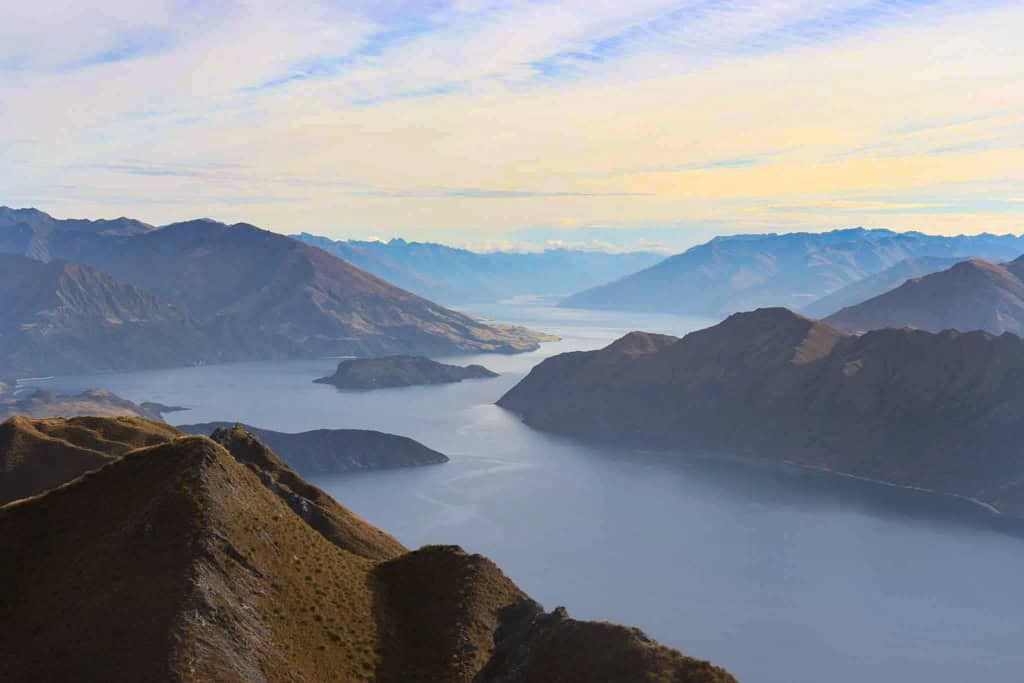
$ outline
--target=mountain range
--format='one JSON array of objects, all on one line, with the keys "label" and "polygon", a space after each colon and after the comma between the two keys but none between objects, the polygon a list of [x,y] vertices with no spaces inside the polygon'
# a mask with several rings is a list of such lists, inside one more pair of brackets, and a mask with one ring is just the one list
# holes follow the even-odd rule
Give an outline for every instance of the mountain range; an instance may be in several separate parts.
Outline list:
[{"label": "mountain range", "polygon": [[464,352],[516,352],[535,349],[545,337],[519,327],[487,324],[406,292],[315,247],[247,224],[227,225],[203,219],[154,229],[126,219],[111,222],[59,221],[38,212],[1,209],[0,214],[0,248],[22,253],[5,257],[5,272],[0,273],[0,312],[3,316],[0,369],[8,374],[74,372],[127,369],[206,362],[347,355],[356,356],[396,353],[445,354]]},{"label": "mountain range", "polygon": [[660,261],[664,255],[653,252],[636,252],[616,253],[560,248],[536,252],[492,252],[480,253],[433,243],[410,242],[395,238],[387,242],[347,240],[337,241],[303,232],[293,237],[308,244],[319,247],[362,269],[419,295],[449,304],[487,303],[522,297],[547,297],[562,296],[628,275]]},{"label": "mountain range", "polygon": [[962,331],[984,330],[996,335],[1010,332],[1019,336],[1024,335],[1024,257],[1004,264],[997,264],[978,259],[960,262],[947,269],[907,281],[900,286],[878,296],[845,308],[825,319],[829,324],[854,332],[891,327],[907,327],[938,332],[949,328]]},{"label": "mountain range", "polygon": [[1024,237],[1010,235],[936,236],[921,233],[859,228],[817,233],[792,233],[719,237],[620,280],[577,293],[562,301],[565,307],[661,312],[715,317],[766,306],[782,306],[798,310],[827,295],[911,258],[931,257],[952,258],[980,257],[999,261],[1013,259],[1024,253]]},{"label": "mountain range", "polygon": [[983,331],[934,333],[908,329],[888,329],[853,335],[778,307],[734,315],[716,326],[678,338],[634,332],[599,351],[568,353],[546,359],[501,399],[498,404],[522,416],[526,423],[539,429],[591,439],[657,448],[710,450],[778,462],[786,462],[974,499],[1003,513],[1024,516],[1024,459],[1018,441],[1024,425],[1024,340],[1014,335],[994,336]]},{"label": "mountain range", "polygon": [[[161,681],[166,680],[266,681],[303,680],[482,683],[530,683],[546,681],[733,683],[726,671],[655,643],[637,629],[571,619],[562,608],[547,613],[487,559],[452,546],[428,546],[412,552],[302,480],[256,438],[241,429],[217,430],[213,438],[175,435],[157,423],[96,420],[88,428],[68,429],[55,422],[50,427],[70,447],[98,452],[97,469],[44,494],[0,506],[0,554],[19,561],[0,563],[0,643],[0,670],[11,680]],[[22,459],[44,458],[45,439],[15,440]],[[15,434],[32,426],[9,421],[4,427]]]}]

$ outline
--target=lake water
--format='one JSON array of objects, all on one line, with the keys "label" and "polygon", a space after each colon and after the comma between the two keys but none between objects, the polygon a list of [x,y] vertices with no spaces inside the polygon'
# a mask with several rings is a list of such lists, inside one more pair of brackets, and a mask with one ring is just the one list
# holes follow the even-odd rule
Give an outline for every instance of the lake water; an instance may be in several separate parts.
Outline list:
[{"label": "lake water", "polygon": [[632,623],[667,644],[723,665],[746,683],[839,683],[1024,681],[1024,591],[1020,589],[1024,538],[992,525],[986,516],[962,503],[812,473],[689,456],[601,448],[535,432],[493,403],[538,362],[552,353],[600,347],[631,329],[681,334],[708,322],[683,318],[569,311],[533,306],[492,306],[470,309],[474,313],[559,334],[564,339],[530,355],[461,357],[458,362],[479,362],[502,374],[499,378],[444,386],[348,393],[310,381],[334,370],[335,361],[256,363],[49,380],[45,385],[65,391],[100,386],[137,401],[149,400],[191,408],[167,417],[176,424],[232,419],[286,432],[325,427],[371,428],[410,436],[451,456],[448,465],[339,476],[315,481],[340,501],[411,546],[451,542],[491,557],[525,590],[550,608],[563,603],[574,616]]}]

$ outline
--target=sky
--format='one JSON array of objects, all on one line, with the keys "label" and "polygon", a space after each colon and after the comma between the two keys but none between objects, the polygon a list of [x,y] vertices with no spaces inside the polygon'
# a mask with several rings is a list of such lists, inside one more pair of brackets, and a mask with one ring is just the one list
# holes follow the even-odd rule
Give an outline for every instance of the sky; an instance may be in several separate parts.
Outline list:
[{"label": "sky", "polygon": [[1024,232],[1024,2],[893,0],[694,0],[439,1],[234,0],[0,0],[0,205],[38,207],[59,217],[135,217],[157,225],[197,217],[253,223],[282,233],[307,231],[339,238],[408,238],[486,249],[571,245],[615,249],[679,249],[720,234],[881,226],[944,233]]}]

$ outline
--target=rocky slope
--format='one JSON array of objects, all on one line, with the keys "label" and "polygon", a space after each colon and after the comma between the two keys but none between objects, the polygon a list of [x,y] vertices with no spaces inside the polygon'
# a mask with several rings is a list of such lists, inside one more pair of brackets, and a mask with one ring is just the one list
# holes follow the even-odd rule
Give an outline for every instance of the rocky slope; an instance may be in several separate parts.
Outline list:
[{"label": "rocky slope", "polygon": [[[285,433],[244,425],[240,426],[263,442],[303,476],[328,475],[362,470],[420,466],[448,462],[448,457],[410,438],[371,430],[345,429],[321,429],[298,433]],[[215,422],[178,426],[184,433],[209,435],[219,429],[232,428],[234,423]]]},{"label": "rocky slope", "polygon": [[308,244],[319,247],[362,269],[408,290],[433,300],[451,304],[500,301],[520,297],[540,297],[562,296],[625,276],[657,263],[664,256],[653,252],[610,253],[567,249],[552,249],[531,253],[499,252],[479,253],[432,243],[410,242],[395,238],[388,242],[351,240],[337,241],[306,233],[293,236]]},{"label": "rocky slope", "polygon": [[219,442],[203,437],[184,437],[126,452],[101,468],[48,493],[0,508],[0,553],[21,561],[0,563],[0,643],[0,669],[13,680],[162,680],[275,681],[281,680],[486,683],[502,681],[676,681],[680,683],[729,683],[735,680],[724,671],[653,643],[635,629],[569,620],[560,609],[548,616],[488,560],[450,546],[434,546],[411,552],[352,514],[347,525],[320,526],[325,518],[309,512],[323,501],[310,497],[309,487],[252,437],[239,430],[218,434]]},{"label": "rocky slope", "polygon": [[483,379],[497,377],[497,374],[480,365],[459,366],[439,363],[423,356],[404,356],[400,355],[366,359],[349,359],[341,361],[333,375],[313,380],[317,383],[329,384],[342,389],[369,390],[373,389],[454,383],[469,379]]},{"label": "rocky slope", "polygon": [[961,262],[946,270],[910,280],[890,291],[837,312],[826,319],[828,323],[845,330],[860,331],[890,327],[907,327],[935,331],[954,329],[963,331],[983,330],[996,334],[1008,332],[1024,336],[1024,258],[1000,265],[977,259]]},{"label": "rocky slope", "polygon": [[918,257],[904,260],[881,272],[857,281],[826,296],[801,309],[800,313],[812,318],[824,318],[844,308],[858,304],[892,290],[909,280],[947,269],[959,262],[968,259],[956,257]]},{"label": "rocky slope", "polygon": [[215,355],[214,348],[206,334],[180,309],[138,287],[121,282],[94,268],[60,260],[45,263],[14,254],[0,254],[0,367],[7,374],[70,374],[78,372],[189,364]]},{"label": "rocky slope", "polygon": [[1024,252],[1024,238],[1010,235],[938,236],[913,232],[899,233],[887,230],[865,230],[860,228],[819,233],[795,233],[720,237],[669,258],[638,273],[567,298],[562,304],[567,307],[652,311],[715,317],[762,306],[786,306],[797,310],[830,293],[886,269],[905,259],[919,257],[979,257],[1001,260],[1015,258]]},{"label": "rocky slope", "polygon": [[776,461],[788,461],[852,475],[973,498],[1008,513],[1024,516],[1024,456],[1018,444],[1024,425],[1024,341],[1016,336],[888,329],[855,336],[780,308],[734,315],[719,325],[687,335],[682,340],[634,333],[600,351],[563,354],[544,361],[498,402],[537,428],[589,438],[676,449],[709,449]]}]

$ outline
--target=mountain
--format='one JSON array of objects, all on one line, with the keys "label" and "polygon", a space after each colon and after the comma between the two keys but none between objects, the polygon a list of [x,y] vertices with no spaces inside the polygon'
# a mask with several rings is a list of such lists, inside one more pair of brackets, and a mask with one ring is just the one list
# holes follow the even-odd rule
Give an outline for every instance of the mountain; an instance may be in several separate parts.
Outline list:
[{"label": "mountain", "polygon": [[161,420],[164,413],[177,411],[182,409],[151,402],[134,403],[105,390],[91,389],[75,394],[60,394],[47,389],[8,390],[0,383],[0,421],[16,414],[32,417],[51,417],[94,416],[104,417],[123,416],[141,417],[154,420]]},{"label": "mountain", "polygon": [[[447,463],[450,458],[410,438],[371,430],[345,429],[321,429],[298,433],[287,433],[240,425],[245,431],[252,434],[276,453],[303,476],[325,475],[372,469],[385,469]],[[212,435],[216,430],[232,427],[234,423],[213,422],[178,426],[181,431],[191,434]]]},{"label": "mountain", "polygon": [[58,220],[37,209],[14,209],[7,207],[0,207],[0,252],[23,253],[42,261],[50,260],[50,246],[55,234],[66,233],[80,233],[100,235],[130,235],[141,234],[153,229],[150,225],[127,218],[93,221],[80,219]]},{"label": "mountain", "polygon": [[218,356],[208,337],[186,313],[149,292],[118,280],[94,268],[60,260],[45,263],[15,254],[0,254],[0,368],[11,374],[57,374],[190,364],[200,359]]},{"label": "mountain", "polygon": [[303,232],[294,238],[323,249],[366,271],[427,298],[451,304],[492,302],[521,297],[542,297],[561,296],[619,278],[647,267],[661,260],[663,255],[652,252],[611,253],[569,249],[551,249],[533,253],[499,252],[480,253],[432,243],[409,242],[395,238],[388,242],[347,240],[337,241]]},{"label": "mountain", "polygon": [[1024,257],[1008,263],[999,265],[978,259],[963,261],[946,270],[910,280],[893,290],[859,304],[842,309],[825,320],[840,329],[859,331],[889,327],[909,327],[934,331],[953,329],[964,331],[983,330],[996,334],[1008,332],[1024,336]]},{"label": "mountain", "polygon": [[899,286],[908,280],[944,270],[966,259],[958,257],[917,257],[903,260],[891,267],[876,274],[854,282],[821,298],[800,310],[802,314],[812,318],[824,318],[846,307],[855,305],[885,293]]},{"label": "mountain", "polygon": [[0,643],[0,668],[10,680],[91,680],[344,681],[488,683],[549,680],[634,682],[671,679],[680,683],[730,683],[735,680],[722,670],[656,644],[636,629],[572,620],[559,610],[546,614],[490,561],[452,546],[429,546],[413,552],[349,512],[345,525],[330,526],[318,512],[317,495],[327,497],[301,480],[255,439],[239,431],[221,435],[224,445],[205,437],[184,437],[124,453],[103,467],[46,494],[0,507],[0,552],[19,561],[0,563]]},{"label": "mountain", "polygon": [[379,358],[363,359],[347,359],[340,362],[334,374],[314,380],[317,383],[329,384],[342,389],[366,390],[424,385],[455,383],[468,379],[481,379],[497,377],[497,374],[480,365],[460,366],[440,363],[421,356],[388,356]]},{"label": "mountain", "polygon": [[166,442],[181,435],[177,430],[161,422],[131,417],[104,418],[88,417],[33,419],[15,415],[0,425],[0,505],[16,499],[37,495],[108,463],[134,449]]},{"label": "mountain", "polygon": [[[229,226],[205,219],[148,230],[57,230],[49,234],[46,251],[54,270],[35,269],[33,278],[64,269],[70,279],[89,279],[82,297],[64,302],[41,349],[27,343],[0,355],[0,369],[13,373],[25,371],[20,365],[4,364],[6,359],[53,373],[135,368],[210,362],[303,357],[382,355],[392,353],[449,354],[463,352],[518,352],[537,348],[538,342],[551,338],[516,326],[488,324],[415,296],[322,251],[292,239],[245,224]],[[35,281],[10,272],[0,274],[0,315],[19,326],[33,310]],[[142,324],[122,324],[160,322],[163,339],[143,339]],[[78,340],[73,344],[55,344],[70,336]],[[9,240],[0,239],[0,250],[11,245]],[[0,236],[16,228],[0,226]]]},{"label": "mountain", "polygon": [[575,294],[561,303],[566,307],[650,311],[717,317],[724,314],[766,306],[803,307],[832,292],[884,270],[907,258],[977,256],[998,260],[1014,259],[1024,251],[1024,237],[1009,235],[941,236],[856,228],[822,233],[794,233],[719,237],[620,280]]},{"label": "mountain", "polygon": [[501,399],[498,404],[521,415],[527,424],[547,431],[655,448],[715,450],[777,462],[790,462],[840,473],[976,499],[1006,513],[1024,516],[1024,458],[1018,439],[1024,424],[1024,340],[1012,335],[887,329],[856,336],[778,308],[733,315],[719,325],[677,339],[633,333],[600,351],[562,354],[544,361]]}]

